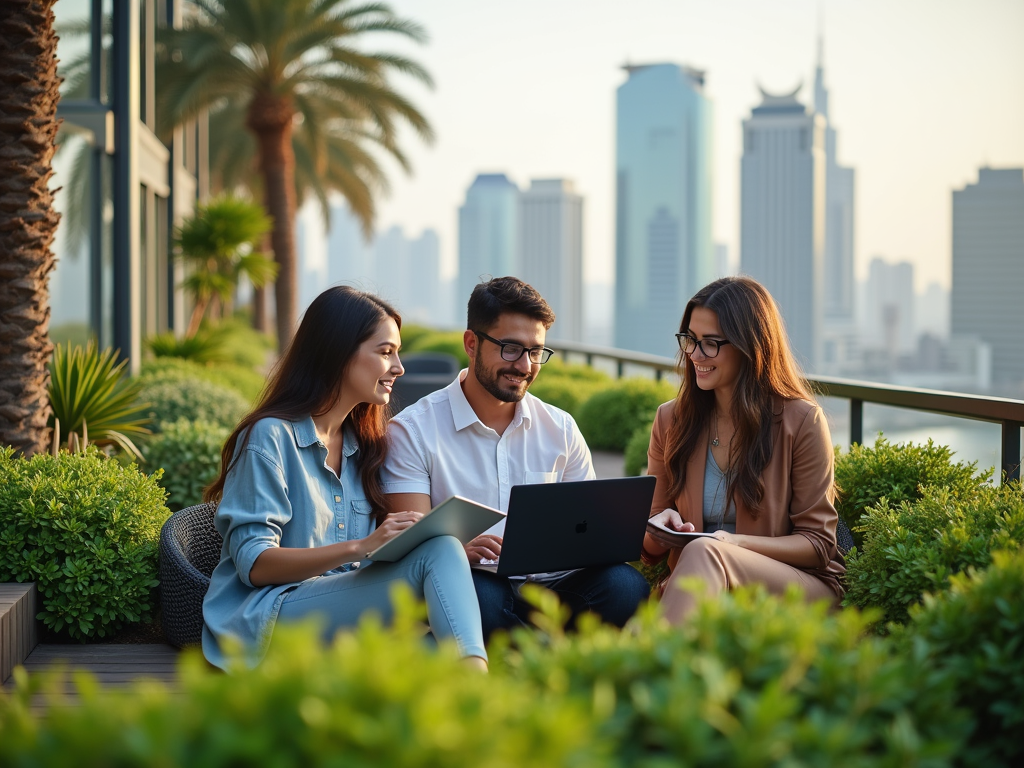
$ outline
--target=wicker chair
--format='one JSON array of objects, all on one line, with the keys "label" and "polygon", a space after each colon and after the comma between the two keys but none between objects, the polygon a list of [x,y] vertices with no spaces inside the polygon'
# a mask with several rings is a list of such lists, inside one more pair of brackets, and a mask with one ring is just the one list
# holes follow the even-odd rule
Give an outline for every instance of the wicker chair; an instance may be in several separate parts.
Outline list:
[{"label": "wicker chair", "polygon": [[222,540],[214,525],[215,504],[201,504],[183,509],[171,515],[162,528],[159,547],[159,564],[163,630],[166,638],[170,643],[180,648],[200,645],[203,625],[202,605],[213,571],[220,560]]},{"label": "wicker chair", "polygon": [[851,532],[845,521],[841,518],[839,518],[836,532],[837,546],[841,554],[845,557],[854,545],[854,540]]}]

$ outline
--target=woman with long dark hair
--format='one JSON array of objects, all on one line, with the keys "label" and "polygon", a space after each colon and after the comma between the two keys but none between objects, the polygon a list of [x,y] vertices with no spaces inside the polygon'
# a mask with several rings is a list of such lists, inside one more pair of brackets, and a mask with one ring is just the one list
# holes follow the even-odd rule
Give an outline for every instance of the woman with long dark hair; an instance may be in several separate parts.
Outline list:
[{"label": "woman with long dark hair", "polygon": [[808,599],[838,600],[844,592],[838,578],[846,569],[836,545],[837,512],[834,507],[833,448],[827,423],[791,353],[780,313],[768,290],[748,277],[727,277],[703,287],[686,305],[679,331],[681,387],[675,400],[659,407],[650,442],[648,473],[658,478],[651,519],[671,530],[711,533],[678,547],[665,545],[666,537],[645,536],[643,558],[651,565],[667,558],[671,571],[661,603],[669,621],[682,621],[695,604],[695,595],[677,587],[682,578],[698,577],[710,593],[758,582],[777,594],[793,582],[801,585]]},{"label": "woman with long dark hair", "polygon": [[391,586],[403,581],[426,601],[431,630],[437,639],[454,638],[464,659],[486,669],[479,608],[466,555],[459,540],[444,535],[427,541],[396,563],[368,563],[367,554],[405,530],[423,515],[416,512],[387,513],[379,474],[387,453],[386,423],[392,386],[404,370],[399,359],[401,317],[378,297],[346,287],[333,287],[313,300],[257,407],[240,422],[223,447],[221,475],[206,491],[205,500],[219,502],[215,523],[225,542],[204,603],[203,651],[209,662],[225,668],[224,640],[242,643],[250,667],[263,657],[277,621],[295,621],[314,614],[326,621],[326,636],[355,624],[368,609],[389,617]]}]

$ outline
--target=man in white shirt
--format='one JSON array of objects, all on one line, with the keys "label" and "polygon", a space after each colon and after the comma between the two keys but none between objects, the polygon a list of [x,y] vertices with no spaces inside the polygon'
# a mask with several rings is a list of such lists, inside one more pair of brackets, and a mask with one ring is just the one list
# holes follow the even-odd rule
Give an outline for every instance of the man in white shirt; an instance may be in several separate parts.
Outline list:
[{"label": "man in white shirt", "polygon": [[[507,512],[511,486],[519,484],[595,479],[590,452],[572,416],[529,395],[526,391],[552,353],[543,344],[556,315],[536,290],[515,277],[501,277],[477,285],[470,298],[464,344],[471,363],[449,386],[425,397],[396,416],[389,424],[390,451],[381,475],[391,510],[427,511],[451,495],[459,495]],[[575,616],[585,611],[595,611],[604,621],[622,626],[650,592],[646,581],[636,569],[625,563],[539,576],[535,579],[556,592]],[[486,638],[495,630],[524,625],[531,609],[517,594],[524,579],[503,577],[475,568],[473,572]],[[499,558],[504,521],[465,546],[470,563]]]}]

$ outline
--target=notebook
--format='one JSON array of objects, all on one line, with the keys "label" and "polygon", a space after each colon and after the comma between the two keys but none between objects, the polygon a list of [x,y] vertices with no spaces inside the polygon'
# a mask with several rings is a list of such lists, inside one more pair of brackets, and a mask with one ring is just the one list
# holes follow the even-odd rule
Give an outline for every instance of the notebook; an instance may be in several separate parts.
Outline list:
[{"label": "notebook", "polygon": [[639,560],[656,481],[653,476],[512,486],[500,558],[496,561],[471,564],[475,567],[506,576],[549,573]]},{"label": "notebook", "polygon": [[452,496],[435,507],[414,524],[381,546],[369,553],[368,559],[373,561],[392,562],[400,559],[425,541],[436,536],[449,535],[457,537],[464,545],[505,517],[500,511],[458,496]]}]

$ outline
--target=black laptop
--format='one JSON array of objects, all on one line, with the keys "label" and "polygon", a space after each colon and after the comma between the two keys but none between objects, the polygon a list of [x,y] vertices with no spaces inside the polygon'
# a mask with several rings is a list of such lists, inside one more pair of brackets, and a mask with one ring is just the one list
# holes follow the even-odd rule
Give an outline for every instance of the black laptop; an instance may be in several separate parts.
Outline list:
[{"label": "black laptop", "polygon": [[653,475],[599,480],[522,485],[512,486],[500,557],[496,563],[472,564],[503,576],[514,576],[562,571],[639,560],[656,483]]}]

